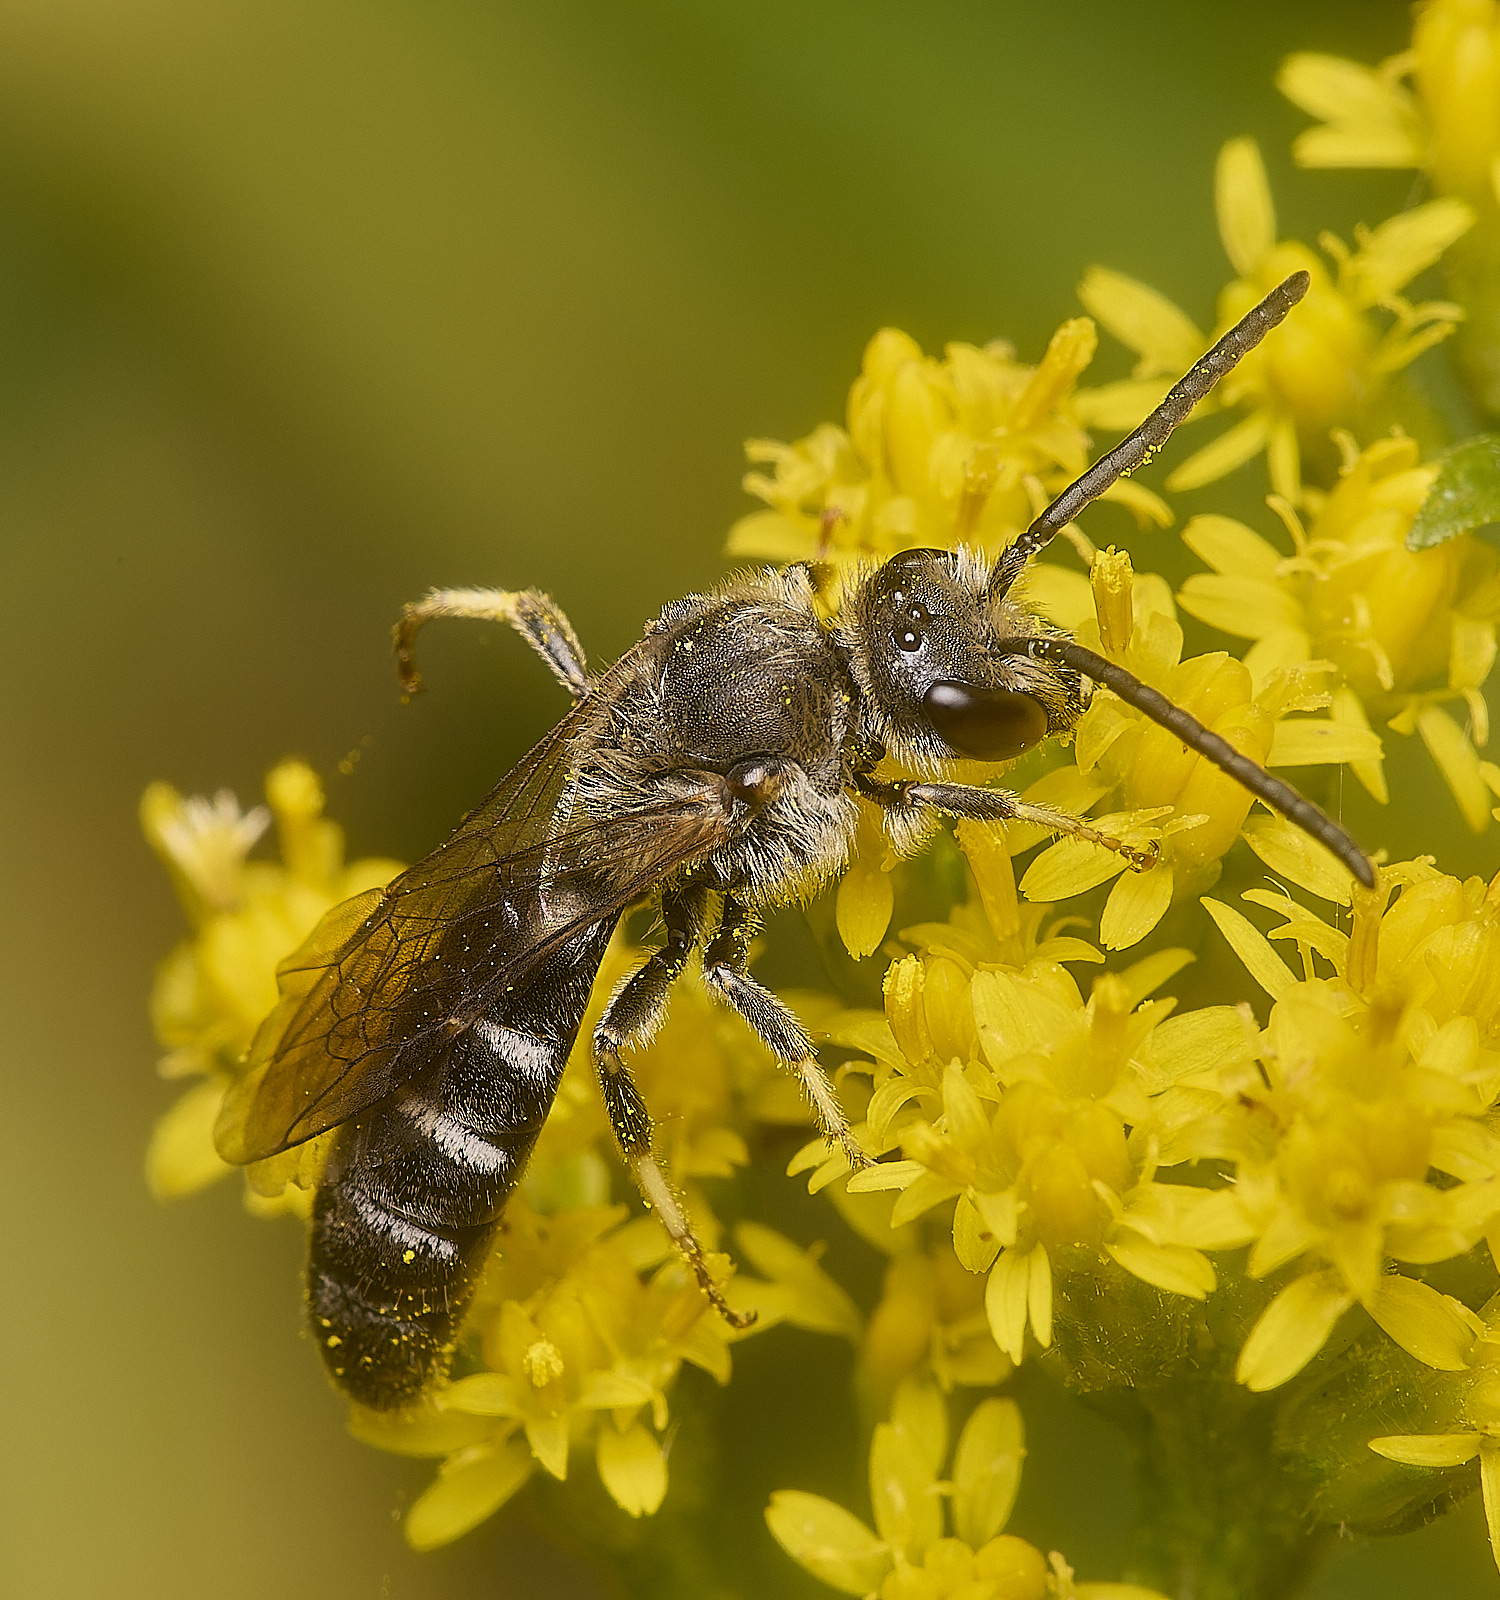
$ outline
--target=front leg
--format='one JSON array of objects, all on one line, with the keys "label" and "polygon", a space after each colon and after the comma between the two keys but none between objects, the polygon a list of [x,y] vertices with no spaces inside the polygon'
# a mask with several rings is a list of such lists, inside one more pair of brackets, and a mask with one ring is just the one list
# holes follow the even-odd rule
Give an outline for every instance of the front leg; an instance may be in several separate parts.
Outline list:
[{"label": "front leg", "polygon": [[925,811],[981,822],[1022,821],[1104,847],[1125,857],[1135,871],[1149,871],[1159,860],[1159,848],[1154,844],[1142,851],[1092,827],[1071,813],[1029,803],[1009,791],[943,782],[889,782],[858,775],[853,782],[858,793],[899,817],[912,820]]},{"label": "front leg", "polygon": [[747,909],[733,894],[726,894],[719,929],[704,954],[704,978],[712,991],[734,1008],[783,1064],[798,1073],[825,1138],[840,1145],[856,1170],[873,1164],[870,1157],[855,1139],[833,1086],[816,1057],[815,1050],[805,1029],[786,1005],[748,975],[746,970],[752,923]]}]

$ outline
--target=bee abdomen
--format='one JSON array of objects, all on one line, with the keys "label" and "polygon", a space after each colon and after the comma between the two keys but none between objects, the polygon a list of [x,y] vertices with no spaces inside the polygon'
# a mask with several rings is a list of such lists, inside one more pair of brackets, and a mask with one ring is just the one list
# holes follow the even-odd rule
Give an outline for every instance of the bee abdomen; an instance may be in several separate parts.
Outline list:
[{"label": "bee abdomen", "polygon": [[413,1403],[442,1376],[495,1227],[492,1221],[460,1228],[419,1224],[366,1191],[356,1177],[320,1188],[314,1215],[308,1270],[308,1296],[311,1327],[330,1375],[354,1399],[382,1411]]},{"label": "bee abdomen", "polygon": [[608,918],[542,967],[532,985],[457,1034],[428,1036],[428,1058],[402,1089],[340,1130],[314,1206],[308,1264],[309,1323],[329,1373],[353,1400],[386,1411],[417,1402],[444,1374],[507,1199],[516,1185],[551,1106],[613,921]]}]

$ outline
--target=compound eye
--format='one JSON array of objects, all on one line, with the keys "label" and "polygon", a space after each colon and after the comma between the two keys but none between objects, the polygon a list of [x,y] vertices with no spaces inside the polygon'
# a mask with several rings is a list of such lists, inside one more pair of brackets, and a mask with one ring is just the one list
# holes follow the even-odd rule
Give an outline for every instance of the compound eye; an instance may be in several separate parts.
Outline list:
[{"label": "compound eye", "polygon": [[[913,653],[919,650],[924,642],[929,613],[920,602],[912,602],[905,606],[903,615],[893,631],[893,639],[899,649],[906,653]],[[891,597],[899,604],[904,597],[899,591]]]},{"label": "compound eye", "polygon": [[933,684],[922,699],[925,718],[952,748],[976,760],[999,761],[1017,757],[1037,744],[1048,732],[1048,713],[1041,703],[1030,695],[1005,689],[942,681]]}]

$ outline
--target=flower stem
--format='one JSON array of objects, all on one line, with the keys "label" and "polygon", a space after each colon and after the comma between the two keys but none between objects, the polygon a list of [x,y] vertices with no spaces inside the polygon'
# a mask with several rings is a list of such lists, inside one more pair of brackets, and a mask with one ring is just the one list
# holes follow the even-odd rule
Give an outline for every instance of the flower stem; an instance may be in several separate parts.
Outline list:
[{"label": "flower stem", "polygon": [[1280,1468],[1271,1447],[1275,1408],[1268,1400],[1221,1379],[1179,1380],[1133,1394],[1142,1505],[1133,1564],[1138,1580],[1178,1600],[1290,1600],[1302,1591],[1332,1541],[1332,1529],[1308,1527],[1304,1496]]}]

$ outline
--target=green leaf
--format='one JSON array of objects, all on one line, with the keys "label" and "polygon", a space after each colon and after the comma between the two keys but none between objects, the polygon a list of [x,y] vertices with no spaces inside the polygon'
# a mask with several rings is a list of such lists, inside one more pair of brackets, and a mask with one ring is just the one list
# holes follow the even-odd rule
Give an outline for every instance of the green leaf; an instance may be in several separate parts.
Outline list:
[{"label": "green leaf", "polygon": [[1500,435],[1480,435],[1455,445],[1444,457],[1440,471],[1416,515],[1406,538],[1407,549],[1414,551],[1430,548],[1464,533],[1500,522]]}]

